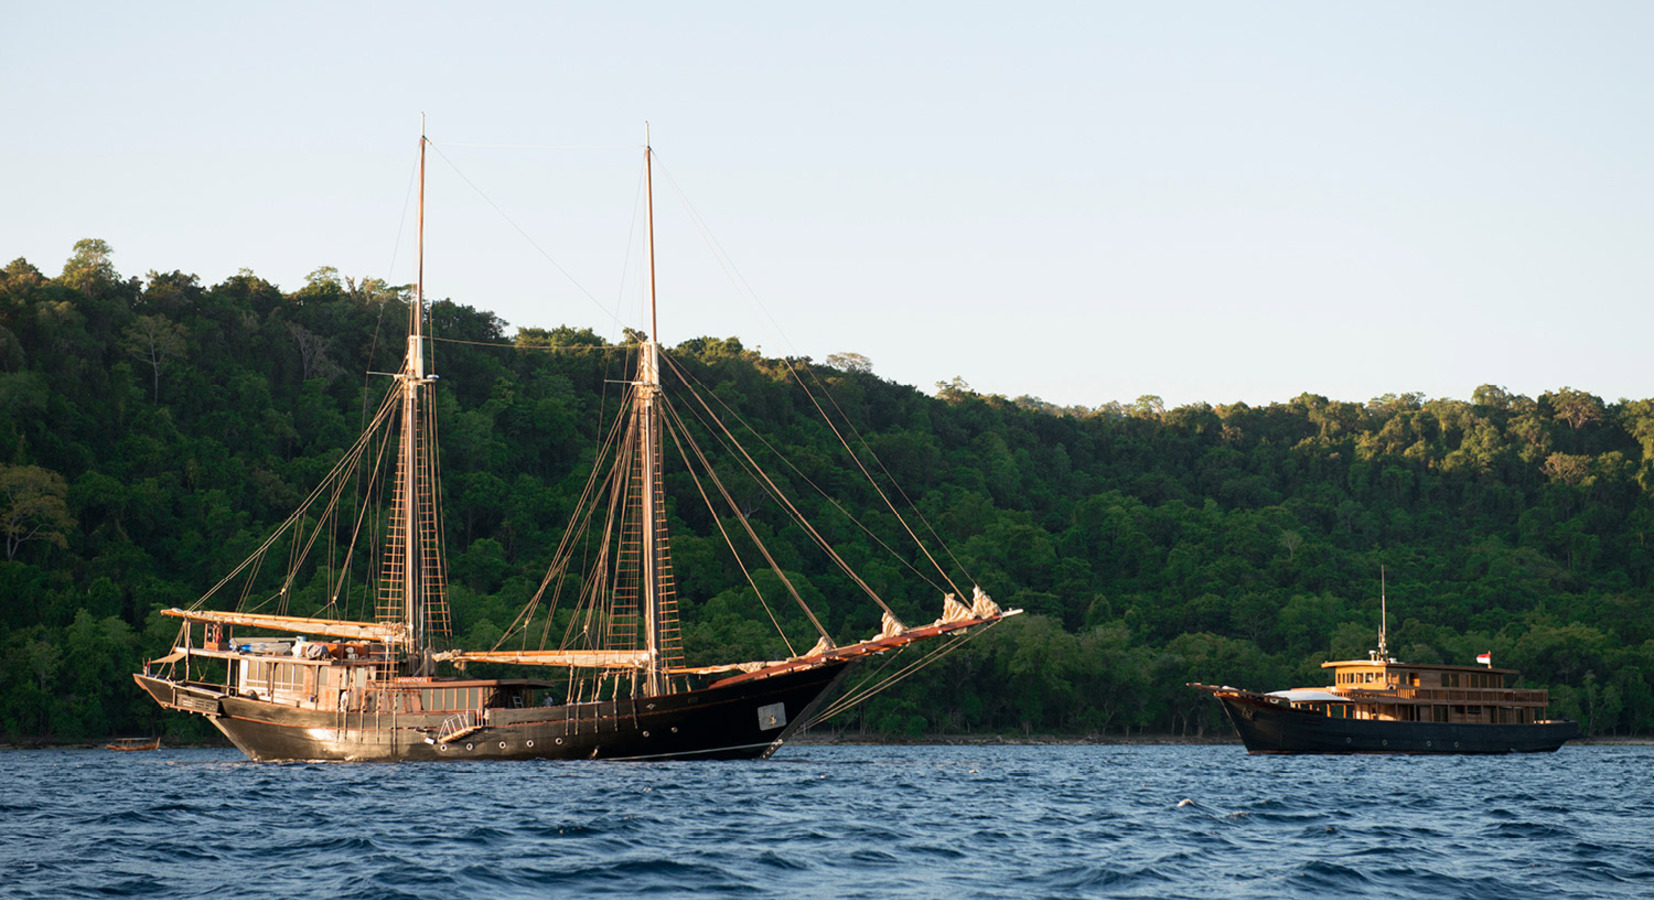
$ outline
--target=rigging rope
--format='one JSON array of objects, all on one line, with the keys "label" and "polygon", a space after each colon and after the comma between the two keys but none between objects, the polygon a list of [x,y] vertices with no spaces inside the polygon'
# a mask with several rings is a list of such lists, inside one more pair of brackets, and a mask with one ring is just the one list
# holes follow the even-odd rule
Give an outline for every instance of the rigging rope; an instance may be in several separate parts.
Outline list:
[{"label": "rigging rope", "polygon": [[[690,393],[706,412],[708,417],[729,439],[728,443],[746,459],[750,471],[755,472],[771,491],[771,495],[784,505],[831,559],[886,612],[895,617],[894,612],[850,566],[780,490],[706,403],[700,392],[691,389]],[[748,423],[718,398],[721,406],[727,411],[768,450],[797,473],[831,503],[899,559],[899,555],[875,535],[781,454]],[[662,357],[687,386],[691,380],[672,358],[663,354]],[[939,587],[926,576],[908,563],[909,568],[934,587]]]},{"label": "rigging rope", "polygon": [[[772,324],[781,343],[790,345],[780,327],[759,298],[756,292],[741,274],[699,214],[672,177],[668,168],[657,153],[655,157],[667,182],[684,205],[692,222],[712,252],[720,267],[735,288],[752,302],[770,324],[765,326],[766,332]],[[947,572],[932,556],[928,548],[913,531],[900,511],[866,470],[859,459],[850,447],[802,379],[798,375],[789,358],[783,356],[782,360],[821,415],[823,421],[833,430],[835,435],[863,472],[902,527],[916,543],[944,581],[957,593],[964,593],[948,575]],[[954,565],[963,570],[965,568],[947,546],[910,498],[905,493],[854,426],[832,398],[831,393],[827,392],[830,401],[863,446],[874,459],[899,494],[924,524],[926,529],[947,554]],[[909,564],[909,568],[937,589],[943,589]],[[865,531],[867,527],[851,516],[852,520]]]},{"label": "rigging rope", "polygon": [[599,302],[596,297],[579,282],[543,248],[495,202],[473,182],[469,178],[466,174],[433,143],[427,141],[428,145],[453,169],[456,174],[486,202],[572,285],[584,296],[607,315],[619,322],[618,318]]},{"label": "rigging rope", "polygon": [[780,625],[719,517],[699,478],[695,474],[679,438],[679,432],[684,431],[683,438],[693,450],[721,495],[748,535],[792,597],[821,636],[831,640],[830,636],[768,550],[758,538],[747,516],[741,512],[699,447],[687,432],[674,407],[663,397],[662,406],[676,427],[668,430],[705,504],[713,516],[714,522],[736,562],[788,649],[789,656],[797,655],[792,643]]},{"label": "rigging rope", "polygon": [[[931,554],[929,549],[908,524],[900,511],[867,470],[860,458],[850,446],[797,371],[790,359],[783,357],[782,361],[811,402],[850,456],[901,525],[944,580],[959,594],[965,593],[948,575],[946,571]],[[865,448],[895,489],[926,525],[931,533],[946,550],[946,544],[942,543],[932,527],[874,452],[828,391],[824,391],[830,401],[861,444]],[[956,557],[949,551],[949,558],[963,569]]]},{"label": "rigging rope", "polygon": [[[309,494],[295,511],[247,558],[193,603],[190,609],[197,609],[226,584],[254,565],[254,575],[266,551],[283,535],[300,525],[306,511],[333,481],[351,469],[375,431],[371,429],[364,432],[316,488]],[[373,422],[374,429],[382,422],[392,404],[387,402]],[[245,601],[251,589],[251,578],[241,594],[241,600]]]},{"label": "rigging rope", "polygon": [[921,656],[894,674],[870,686],[868,682],[895,661],[898,655],[892,655],[891,661],[882,666],[854,688],[847,691],[825,709],[810,718],[802,727],[808,728],[859,705],[900,682],[946,657],[987,631],[986,627],[954,635],[953,639]]}]

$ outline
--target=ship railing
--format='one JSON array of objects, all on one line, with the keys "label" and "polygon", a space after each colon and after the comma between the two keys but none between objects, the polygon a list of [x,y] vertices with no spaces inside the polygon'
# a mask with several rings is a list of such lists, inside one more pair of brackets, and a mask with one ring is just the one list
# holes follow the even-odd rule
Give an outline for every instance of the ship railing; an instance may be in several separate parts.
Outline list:
[{"label": "ship railing", "polygon": [[1383,699],[1425,701],[1431,702],[1488,705],[1515,704],[1542,706],[1548,704],[1548,692],[1544,690],[1489,688],[1456,689],[1400,687],[1388,690],[1364,690],[1359,688],[1347,689],[1344,693],[1352,699],[1379,700]]}]

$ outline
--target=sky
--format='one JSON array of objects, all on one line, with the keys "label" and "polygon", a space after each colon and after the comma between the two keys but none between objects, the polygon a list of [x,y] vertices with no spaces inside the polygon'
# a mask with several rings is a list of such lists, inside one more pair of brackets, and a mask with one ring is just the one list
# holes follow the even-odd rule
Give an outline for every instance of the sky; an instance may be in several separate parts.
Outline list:
[{"label": "sky", "polygon": [[1402,391],[1467,400],[1481,383],[1532,396],[1567,385],[1613,399],[1654,397],[1654,166],[1654,5],[1643,3],[518,3],[11,3],[0,71],[0,262],[22,257],[54,276],[81,237],[105,239],[123,276],[181,269],[211,286],[245,268],[290,291],[320,267],[401,284],[414,280],[414,183],[421,117],[432,147],[427,170],[426,294],[491,311],[515,327],[587,326],[610,338],[644,323],[640,191],[646,121],[654,150],[659,321],[662,342],[730,335],[771,355],[863,354],[883,378],[925,389],[961,377],[976,391],[1088,407],[1153,394],[1175,405],[1280,402],[1307,392],[1355,402]]}]

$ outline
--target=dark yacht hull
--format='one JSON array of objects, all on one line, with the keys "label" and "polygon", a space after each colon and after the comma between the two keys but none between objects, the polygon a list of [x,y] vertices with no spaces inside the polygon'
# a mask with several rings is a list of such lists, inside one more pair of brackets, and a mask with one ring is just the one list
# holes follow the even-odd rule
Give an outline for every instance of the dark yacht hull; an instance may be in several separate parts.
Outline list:
[{"label": "dark yacht hull", "polygon": [[1220,694],[1218,698],[1250,754],[1336,753],[1487,754],[1553,752],[1579,733],[1577,724],[1566,720],[1523,724],[1466,724],[1337,718],[1314,712],[1293,709],[1251,697]]},{"label": "dark yacht hull", "polygon": [[500,759],[613,759],[617,760],[766,758],[811,715],[855,663],[846,659],[733,684],[652,698],[485,711],[476,727],[450,740],[441,740],[443,725],[454,717],[450,713],[366,714],[309,709],[230,695],[199,685],[188,685],[141,674],[133,677],[161,706],[203,714],[252,760],[421,761]]}]

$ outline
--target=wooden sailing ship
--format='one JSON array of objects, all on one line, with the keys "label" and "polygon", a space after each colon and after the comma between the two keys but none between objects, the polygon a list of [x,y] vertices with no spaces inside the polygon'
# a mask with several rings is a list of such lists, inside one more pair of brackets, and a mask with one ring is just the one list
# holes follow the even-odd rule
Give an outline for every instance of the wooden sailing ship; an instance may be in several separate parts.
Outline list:
[{"label": "wooden sailing ship", "polygon": [[[451,648],[432,375],[428,370],[423,297],[424,174],[427,139],[420,135],[419,259],[404,359],[367,430],[282,530],[192,607],[164,612],[183,621],[172,651],[148,664],[134,679],[161,706],[204,716],[254,760],[426,760],[560,758],[649,759],[767,757],[800,727],[869,696],[889,681],[871,681],[846,692],[845,679],[860,662],[922,642],[935,654],[1009,615],[977,588],[968,606],[947,593],[941,619],[910,629],[860,577],[851,577],[882,611],[882,628],[869,639],[838,647],[789,583],[787,589],[818,633],[814,646],[779,659],[686,666],[663,496],[663,434],[677,413],[667,399],[660,376],[670,363],[657,343],[654,318],[652,152],[646,144],[650,332],[638,343],[636,375],[628,387],[627,411],[609,436],[612,462],[596,468],[543,583],[505,638],[488,650]],[[313,578],[328,578],[329,614],[345,608],[353,573],[371,572],[374,618],[287,614],[299,565],[272,591],[246,588],[236,610],[207,608],[228,584],[253,582],[265,555],[281,536],[295,559],[307,557],[325,531],[332,556],[311,566]],[[565,616],[562,644],[546,646],[562,584],[580,583],[576,614]],[[350,487],[366,483],[389,510],[378,529],[366,509],[343,499]],[[465,677],[466,665],[535,666],[544,677]],[[583,579],[564,578],[577,549],[597,561]],[[357,548],[363,534],[383,536],[364,551]],[[544,635],[538,645],[527,646],[534,627]],[[822,540],[829,558],[844,561]],[[377,557],[364,567],[357,554]]]},{"label": "wooden sailing ship", "polygon": [[1518,670],[1492,668],[1490,654],[1477,666],[1403,663],[1389,655],[1383,619],[1388,613],[1381,588],[1381,622],[1377,649],[1369,652],[1369,658],[1323,662],[1322,669],[1331,669],[1333,685],[1262,693],[1226,686],[1190,684],[1217,697],[1250,754],[1328,753],[1493,754],[1554,751],[1579,733],[1576,722],[1547,719],[1548,692],[1541,689],[1519,689],[1508,686]]}]

